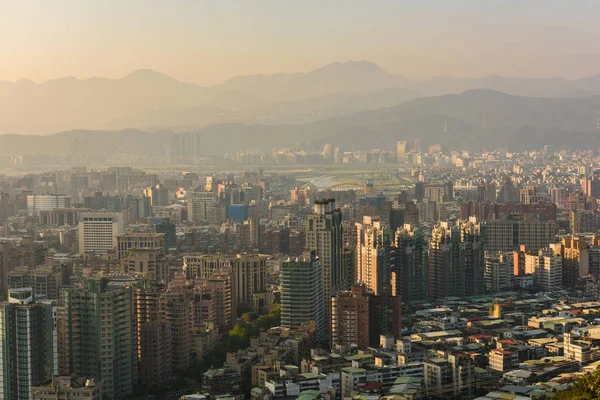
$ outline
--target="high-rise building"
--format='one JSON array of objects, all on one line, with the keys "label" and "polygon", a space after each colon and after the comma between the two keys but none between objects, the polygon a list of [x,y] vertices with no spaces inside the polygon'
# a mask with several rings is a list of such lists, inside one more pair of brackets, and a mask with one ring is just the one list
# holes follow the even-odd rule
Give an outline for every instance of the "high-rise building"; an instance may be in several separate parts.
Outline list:
[{"label": "high-rise building", "polygon": [[475,217],[476,219],[481,221],[485,221],[496,218],[495,205],[489,202],[483,202],[470,201],[461,204],[459,218],[462,220],[466,220],[471,217]]},{"label": "high-rise building", "polygon": [[535,186],[526,186],[520,190],[520,203],[526,204],[549,203],[550,197],[548,193],[541,192],[539,188]]},{"label": "high-rise building", "polygon": [[525,255],[525,273],[533,275],[534,283],[535,286],[548,290],[558,289],[562,287],[562,280],[563,276],[562,269],[562,256],[559,254],[555,254],[553,250],[549,248],[539,249],[538,254],[529,254]]},{"label": "high-rise building", "polygon": [[496,191],[496,185],[491,182],[482,182],[477,186],[478,201],[484,203],[488,202],[491,203],[495,203],[497,198]]},{"label": "high-rise building", "polygon": [[397,144],[397,148],[396,153],[398,162],[402,162],[406,161],[406,157],[407,153],[409,150],[406,141],[398,141]]},{"label": "high-rise building", "polygon": [[196,223],[204,221],[214,224],[221,224],[221,218],[220,205],[217,198],[217,193],[213,191],[207,191],[205,192],[196,192],[192,193],[190,198],[188,201],[188,219]]},{"label": "high-rise building", "polygon": [[110,398],[121,398],[133,394],[136,351],[134,317],[131,288],[112,288],[106,278],[89,279],[84,288],[68,288],[65,292],[65,314],[67,330],[65,335],[66,345],[61,346],[68,349],[69,359],[69,375],[93,377],[101,382],[103,394]]},{"label": "high-rise building", "polygon": [[446,193],[447,189],[445,183],[431,183],[424,185],[424,198],[429,200],[430,202],[434,202],[438,204],[444,202],[446,198]]},{"label": "high-rise building", "polygon": [[473,224],[472,222],[463,222],[460,226],[456,226],[450,229],[444,226],[438,226],[434,228],[428,250],[429,294],[430,300],[451,296],[471,296],[483,294],[485,288],[484,281],[485,264],[484,251],[485,226]]},{"label": "high-rise building", "polygon": [[204,286],[211,291],[215,301],[215,316],[214,321],[220,332],[224,333],[229,331],[236,322],[238,302],[235,289],[236,285],[235,272],[229,267],[213,272],[210,277],[204,280]]},{"label": "high-rise building", "polygon": [[516,250],[520,245],[524,245],[531,251],[536,251],[547,246],[548,244],[553,242],[556,231],[556,223],[553,221],[534,221],[508,219],[504,220],[494,220],[486,222],[485,250],[491,252],[504,252]]},{"label": "high-rise building", "polygon": [[[191,366],[193,360],[191,355],[192,345],[192,333],[194,314],[194,305],[192,296],[182,287],[173,287],[161,295],[159,303],[161,318],[169,324],[171,331],[170,339],[171,341],[171,358],[173,371],[183,371]],[[148,332],[149,336],[154,333]]]},{"label": "high-rise building", "polygon": [[31,195],[27,196],[27,207],[28,215],[38,215],[40,212],[63,208],[70,208],[70,197],[65,195],[57,194],[49,194],[47,195]]},{"label": "high-rise building", "polygon": [[401,301],[399,297],[389,295],[389,291],[385,289],[380,295],[376,295],[362,283],[358,283],[352,286],[351,290],[339,292],[336,296],[332,297],[331,336],[331,347],[356,345],[360,349],[365,349],[369,346],[377,346],[382,336],[398,339],[402,338],[401,325]]},{"label": "high-rise building", "polygon": [[391,250],[391,268],[392,280],[391,285],[392,295],[401,297],[405,303],[409,303],[427,299],[427,293],[428,266],[427,261],[427,244],[422,230],[406,225],[396,231],[395,242]]},{"label": "high-rise building", "polygon": [[133,304],[135,317],[137,368],[137,379],[140,384],[151,387],[158,387],[166,384],[172,379],[173,373],[171,338],[171,324],[163,319],[160,310],[160,297],[162,293],[161,285],[152,281],[144,280],[133,283]]},{"label": "high-rise building", "polygon": [[172,222],[169,218],[163,218],[160,224],[155,225],[155,229],[157,233],[162,233],[164,236],[164,244],[166,249],[173,248],[177,245],[176,228],[176,224]]},{"label": "high-rise building", "polygon": [[126,223],[129,224],[135,224],[139,221],[144,218],[148,218],[152,216],[152,208],[150,198],[145,196],[128,196],[124,199],[126,210],[125,209]]},{"label": "high-rise building", "polygon": [[555,255],[560,255],[562,258],[562,285],[568,288],[574,288],[579,279],[588,276],[589,272],[589,263],[588,246],[586,242],[583,238],[575,236],[567,236],[562,239],[561,243],[551,244],[550,246],[553,250]]},{"label": "high-rise building", "polygon": [[84,207],[93,210],[97,211],[101,210],[113,212],[120,212],[124,206],[122,197],[118,196],[104,196],[101,192],[97,192],[94,196],[88,196],[84,197]]},{"label": "high-rise building", "polygon": [[356,270],[356,277],[362,282],[376,295],[380,294],[384,288],[389,287],[390,281],[390,260],[391,234],[389,230],[382,225],[381,221],[368,216],[364,216],[363,223],[357,223]]},{"label": "high-rise building", "polygon": [[104,254],[117,248],[117,235],[124,233],[124,218],[123,213],[103,212],[89,212],[81,214],[78,228],[79,238],[79,253],[86,253]]},{"label": "high-rise building", "polygon": [[139,352],[141,355],[139,362],[139,373],[138,380],[144,387],[157,388],[164,387],[172,378],[172,357],[171,337],[172,331],[170,323],[161,319],[155,319],[142,324],[139,339]]},{"label": "high-rise building", "polygon": [[12,251],[11,241],[5,241],[0,240],[0,299],[4,300],[7,298],[8,280],[9,272],[14,269]]},{"label": "high-rise building", "polygon": [[264,293],[267,289],[267,256],[256,254],[244,254],[230,255],[218,254],[214,255],[196,254],[189,254],[183,256],[183,269],[188,279],[199,278],[210,278],[214,272],[227,268],[232,268],[235,278],[235,286],[234,291],[237,295],[237,303],[248,306],[252,304],[252,296],[257,293]]},{"label": "high-rise building", "polygon": [[581,185],[582,191],[585,195],[589,197],[600,198],[600,177],[594,176],[585,175],[581,181]]},{"label": "high-rise building", "polygon": [[415,199],[418,201],[420,201],[424,199],[425,197],[425,183],[420,181],[415,183]]},{"label": "high-rise building", "polygon": [[450,354],[444,358],[430,358],[424,362],[425,387],[429,390],[441,394],[443,393],[449,396],[459,396],[461,395],[472,396],[474,387],[475,375],[474,369],[475,364],[472,358],[467,354]]},{"label": "high-rise building", "polygon": [[512,285],[514,265],[514,253],[504,253],[500,252],[498,253],[486,253],[485,262],[485,285],[486,291],[492,293],[497,292]]},{"label": "high-rise building", "polygon": [[152,207],[159,206],[169,206],[169,196],[168,189],[161,184],[157,184],[157,185],[144,189],[144,195],[150,199],[150,203]]},{"label": "high-rise building", "polygon": [[335,208],[335,200],[331,199],[327,200],[317,200],[314,206],[313,213],[309,214],[307,218],[306,231],[306,248],[310,250],[315,250],[320,262],[323,285],[323,302],[325,305],[325,325],[329,325],[330,311],[330,297],[339,290],[342,284],[342,251],[343,247],[342,238],[341,211]]},{"label": "high-rise building", "polygon": [[159,282],[168,282],[170,278],[168,260],[162,252],[162,248],[131,248],[121,260],[121,271],[127,274],[132,275],[142,276],[148,279],[155,280]]},{"label": "high-rise building", "polygon": [[570,210],[570,229],[572,234],[583,233],[595,233],[600,231],[600,213],[595,210]]},{"label": "high-rise building", "polygon": [[310,320],[315,321],[318,341],[322,343],[326,340],[323,295],[322,267],[315,250],[305,252],[303,256],[293,259],[289,259],[282,264],[281,273],[281,325],[292,330],[299,328],[303,323]]},{"label": "high-rise building", "polygon": [[60,271],[55,271],[50,267],[39,267],[34,270],[24,267],[18,267],[9,273],[8,278],[8,285],[10,289],[19,288],[31,287],[34,295],[37,300],[59,300],[59,290],[60,286],[63,281],[63,275]]},{"label": "high-rise building", "polygon": [[324,160],[329,162],[333,161],[333,153],[334,155],[333,146],[330,144],[326,144],[324,145],[323,156]]},{"label": "high-rise building", "polygon": [[364,284],[355,284],[350,290],[339,293],[331,299],[332,304],[331,329],[331,347],[334,348],[339,345],[344,346],[355,345],[360,349],[366,349],[369,345],[370,320],[369,309],[369,302],[370,298],[368,290]]},{"label": "high-rise building", "polygon": [[160,233],[144,232],[129,232],[125,233],[117,234],[117,255],[120,259],[126,256],[130,249],[159,249],[162,251],[164,247],[164,234]]},{"label": "high-rise building", "polygon": [[54,324],[55,314],[55,306],[50,303],[39,303],[34,301],[33,289],[29,288],[9,289],[7,302],[0,304],[0,399],[31,399],[31,388],[51,378],[57,371],[58,367],[57,363],[56,344],[57,336]]}]

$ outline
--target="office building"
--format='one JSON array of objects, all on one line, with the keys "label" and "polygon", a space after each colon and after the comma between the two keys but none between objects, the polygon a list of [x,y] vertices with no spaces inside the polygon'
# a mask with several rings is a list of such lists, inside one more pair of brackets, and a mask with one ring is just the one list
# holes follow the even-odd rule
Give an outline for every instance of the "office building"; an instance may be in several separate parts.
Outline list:
[{"label": "office building", "polygon": [[137,223],[142,220],[146,218],[152,217],[152,208],[150,198],[145,196],[128,196],[124,199],[125,207],[125,220],[128,225]]},{"label": "office building", "polygon": [[168,189],[161,184],[158,184],[151,187],[144,189],[144,196],[150,199],[150,204],[152,207],[161,206],[169,206],[169,194]]},{"label": "office building", "polygon": [[146,174],[145,172],[128,167],[110,167],[107,172],[107,174],[113,174],[117,190],[121,192],[124,192],[134,188],[146,188],[158,184],[158,179],[156,174]]},{"label": "office building", "polygon": [[554,237],[556,233],[556,223],[553,221],[533,221],[505,219],[507,220],[494,220],[486,222],[485,243],[485,250],[491,252],[504,252],[516,250],[520,245],[524,245],[531,251],[536,251],[547,246],[554,241]]},{"label": "office building", "polygon": [[163,235],[165,248],[168,249],[176,247],[177,243],[176,228],[176,224],[168,218],[162,218],[161,222],[155,225],[155,229],[156,233],[162,233]]},{"label": "office building", "polygon": [[87,212],[81,214],[78,228],[79,240],[79,253],[85,253],[104,254],[117,249],[117,236],[124,232],[124,218],[123,213],[103,212]]},{"label": "office building", "polygon": [[57,194],[51,194],[47,195],[31,195],[27,196],[27,207],[28,215],[32,216],[35,215],[39,215],[43,211],[50,211],[56,209],[62,209],[70,207],[70,197],[65,195]]},{"label": "office building", "polygon": [[162,248],[131,248],[121,260],[121,269],[125,274],[139,276],[148,279],[166,283],[170,280],[168,259],[162,252]]},{"label": "office building", "polygon": [[0,303],[0,399],[31,399],[31,388],[51,378],[57,371],[57,335],[54,323],[55,315],[55,306],[50,303],[39,303],[34,301],[33,289],[29,288],[21,288],[8,290],[8,302]]},{"label": "office building", "polygon": [[32,395],[31,400],[101,400],[102,396],[101,385],[92,378],[90,379],[82,377],[60,376],[53,376],[52,379],[31,388]]},{"label": "office building", "polygon": [[111,287],[107,279],[99,278],[87,280],[84,288],[68,288],[65,292],[65,311],[64,316],[67,329],[62,347],[67,349],[69,357],[69,375],[93,377],[101,382],[103,394],[109,398],[121,398],[133,394],[134,380],[134,371],[136,352],[132,298],[132,288]]},{"label": "office building", "polygon": [[80,213],[86,212],[91,210],[85,208],[56,208],[58,209],[46,210],[38,212],[38,223],[42,225],[58,226],[62,226],[66,225],[71,226],[78,226]]},{"label": "office building", "polygon": [[164,234],[160,233],[144,232],[128,232],[117,235],[117,255],[120,259],[126,256],[130,249],[155,249],[157,248],[162,250],[164,247]]},{"label": "office building", "polygon": [[102,210],[112,212],[120,212],[124,207],[123,199],[119,196],[104,196],[101,192],[97,192],[92,196],[88,196],[84,197],[84,207],[91,210],[98,211]]},{"label": "office building", "polygon": [[311,320],[316,323],[318,341],[322,343],[326,341],[324,318],[325,307],[323,301],[323,292],[322,267],[315,250],[305,252],[303,256],[293,259],[289,259],[282,264],[281,273],[281,325],[292,330],[299,328],[305,322]]},{"label": "office building", "polygon": [[520,189],[520,203],[526,204],[549,203],[550,201],[550,197],[548,193],[541,192],[539,187],[534,186],[527,186]]},{"label": "office building", "polygon": [[221,224],[221,218],[220,203],[218,202],[217,193],[210,191],[206,192],[196,192],[192,193],[190,198],[188,201],[188,219],[193,222],[198,223],[203,221],[212,224]]}]

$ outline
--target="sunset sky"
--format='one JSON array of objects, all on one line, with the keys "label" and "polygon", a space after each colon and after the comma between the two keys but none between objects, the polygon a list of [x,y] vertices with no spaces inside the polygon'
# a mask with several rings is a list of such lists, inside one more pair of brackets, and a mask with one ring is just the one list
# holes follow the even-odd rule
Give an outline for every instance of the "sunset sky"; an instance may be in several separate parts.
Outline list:
[{"label": "sunset sky", "polygon": [[574,78],[600,73],[600,1],[518,0],[444,0],[434,1],[376,0],[361,1],[347,0],[107,0],[100,2],[81,0],[0,0],[0,80],[32,79],[37,82],[67,76],[82,78],[93,76],[120,77],[139,68],[154,69],[183,81],[206,85],[219,83],[235,75],[306,71],[334,61],[355,60],[371,60],[387,70],[420,80],[439,75],[470,77],[492,74],[528,77],[562,76]]}]

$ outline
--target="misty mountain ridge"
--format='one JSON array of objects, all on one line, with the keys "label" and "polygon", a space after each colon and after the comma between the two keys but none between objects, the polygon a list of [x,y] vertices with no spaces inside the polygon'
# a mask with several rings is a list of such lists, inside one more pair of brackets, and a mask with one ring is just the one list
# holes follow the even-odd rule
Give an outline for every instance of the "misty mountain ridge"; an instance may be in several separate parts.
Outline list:
[{"label": "misty mountain ridge", "polygon": [[[375,148],[393,150],[397,141],[419,137],[424,148],[439,143],[447,150],[465,149],[475,151],[504,147],[514,150],[533,149],[548,144],[559,148],[582,149],[600,149],[600,131],[596,128],[600,107],[600,96],[580,98],[547,98],[516,96],[486,89],[477,89],[458,94],[418,98],[394,106],[348,114],[304,124],[273,124],[219,123],[192,131],[198,145],[197,152],[202,154],[232,152],[240,150],[257,149],[268,152],[275,148],[292,147],[300,141],[313,144],[316,149],[329,142],[340,147],[343,151],[368,150]],[[74,138],[86,139],[88,151],[109,156],[119,154],[133,157],[170,154],[174,132],[166,129],[156,132],[129,129],[118,131],[68,131],[46,136],[24,135],[0,135],[0,156],[24,154],[67,154]]]},{"label": "misty mountain ridge", "polygon": [[413,81],[402,75],[388,72],[370,61],[349,61],[332,63],[305,73],[236,76],[218,85],[206,87],[182,82],[159,72],[147,69],[137,70],[118,79],[95,77],[84,79],[69,77],[36,83],[26,80],[14,82],[0,82],[0,106],[4,112],[0,122],[0,133],[44,134],[76,128],[114,130],[133,128],[148,130],[172,129],[178,131],[195,130],[219,123],[270,124],[280,125],[307,124],[360,111],[395,106],[422,96],[435,96],[452,93],[460,93],[474,89],[492,89],[511,94],[539,97],[582,97],[600,94],[600,75],[574,80],[559,78],[543,79],[509,78],[493,75],[472,79],[437,77],[421,82]]}]

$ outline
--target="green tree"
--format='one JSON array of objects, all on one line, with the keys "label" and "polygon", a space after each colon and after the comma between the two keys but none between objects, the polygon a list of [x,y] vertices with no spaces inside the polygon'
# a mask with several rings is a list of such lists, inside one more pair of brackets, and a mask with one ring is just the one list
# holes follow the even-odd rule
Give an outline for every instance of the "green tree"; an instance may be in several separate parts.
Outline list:
[{"label": "green tree", "polygon": [[571,388],[555,394],[552,398],[554,400],[596,399],[600,399],[600,370],[596,370],[595,372],[583,375],[574,382]]}]

